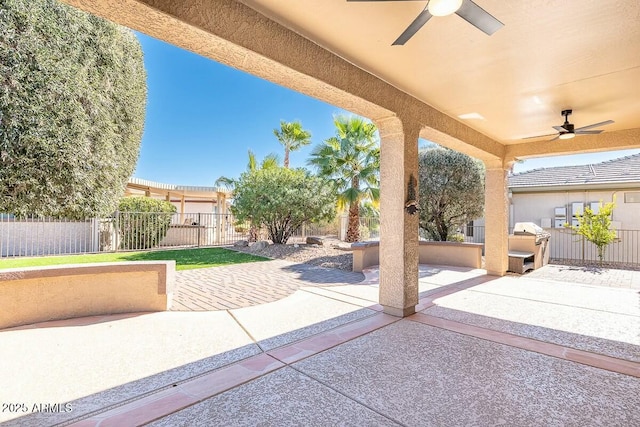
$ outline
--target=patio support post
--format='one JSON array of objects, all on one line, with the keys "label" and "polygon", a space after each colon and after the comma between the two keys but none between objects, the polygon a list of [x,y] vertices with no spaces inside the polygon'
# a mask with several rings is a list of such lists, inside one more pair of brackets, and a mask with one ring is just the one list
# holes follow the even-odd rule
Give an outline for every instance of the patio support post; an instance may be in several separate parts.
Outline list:
[{"label": "patio support post", "polygon": [[509,167],[505,167],[504,163],[500,160],[494,161],[485,161],[486,172],[485,183],[485,265],[488,275],[505,276],[508,266],[508,233],[509,215],[508,182],[507,176]]},{"label": "patio support post", "polygon": [[[379,302],[384,308],[385,313],[400,317],[408,316],[415,313],[415,307],[418,303],[418,214],[411,215],[406,212],[405,205],[408,195],[408,182],[411,175],[417,180],[418,176],[418,141],[419,125],[408,126],[395,116],[374,121],[379,130],[381,142],[380,191],[380,273]],[[418,190],[416,185],[416,195]]]}]

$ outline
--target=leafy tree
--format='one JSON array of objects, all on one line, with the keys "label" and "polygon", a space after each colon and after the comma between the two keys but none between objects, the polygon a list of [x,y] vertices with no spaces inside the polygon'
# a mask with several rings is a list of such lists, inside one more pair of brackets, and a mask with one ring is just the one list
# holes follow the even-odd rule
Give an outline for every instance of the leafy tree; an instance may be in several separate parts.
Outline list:
[{"label": "leafy tree", "polygon": [[320,178],[312,176],[306,171],[302,169],[290,169],[279,167],[260,169],[243,173],[236,185],[234,193],[234,203],[231,209],[238,220],[243,221],[249,219],[253,223],[266,227],[270,239],[275,243],[285,244],[293,233],[306,222],[313,222],[331,219],[335,214],[335,208],[334,197],[331,186]]},{"label": "leafy tree", "polygon": [[615,201],[603,205],[601,201],[598,213],[594,213],[590,207],[585,207],[583,215],[577,215],[578,221],[578,226],[571,227],[575,232],[594,244],[597,248],[599,261],[602,263],[606,247],[615,240],[616,236],[615,230],[611,230],[611,221],[613,210],[615,206]]},{"label": "leafy tree", "polygon": [[359,225],[360,207],[361,202],[369,200],[375,202],[379,201],[379,184],[380,150],[376,135],[376,128],[374,124],[370,123],[359,117],[338,117],[333,120],[336,127],[336,137],[329,138],[323,143],[314,148],[308,163],[316,167],[320,176],[328,179],[333,183],[338,194],[338,209],[345,209],[348,205],[348,224],[346,241],[351,242],[359,241],[360,236]]},{"label": "leafy tree", "polygon": [[432,239],[438,241],[454,240],[457,229],[466,223],[476,218],[483,216],[484,206],[484,167],[481,162],[461,153],[441,147],[423,149],[419,153],[419,182],[420,228]]},{"label": "leafy tree", "polygon": [[[248,150],[248,157],[247,172],[252,172],[261,169],[271,169],[280,167],[280,158],[275,154],[268,154],[262,161],[259,168],[255,154],[250,150]],[[236,226],[240,231],[246,227],[246,220],[250,223],[248,228],[249,234],[249,241],[254,242],[258,240],[258,228],[249,215],[245,220],[239,221],[241,220],[236,221]],[[232,190],[234,190],[239,181],[238,179],[221,176],[216,181],[214,185],[218,186],[222,186]]]},{"label": "leafy tree", "polygon": [[290,122],[280,121],[280,129],[273,129],[274,134],[278,140],[284,147],[285,151],[284,162],[284,167],[289,169],[289,155],[290,151],[295,151],[311,143],[311,133],[303,129],[301,123],[297,121],[295,122]]},{"label": "leafy tree", "polygon": [[177,210],[175,206],[169,202],[148,197],[125,197],[120,200],[118,207],[119,213],[117,226],[120,237],[120,247],[123,249],[145,249],[157,246],[166,235],[173,215]]},{"label": "leafy tree", "polygon": [[146,77],[140,45],[130,30],[52,0],[0,0],[0,212],[77,217],[91,216],[113,212],[135,167],[143,130],[146,98]]}]

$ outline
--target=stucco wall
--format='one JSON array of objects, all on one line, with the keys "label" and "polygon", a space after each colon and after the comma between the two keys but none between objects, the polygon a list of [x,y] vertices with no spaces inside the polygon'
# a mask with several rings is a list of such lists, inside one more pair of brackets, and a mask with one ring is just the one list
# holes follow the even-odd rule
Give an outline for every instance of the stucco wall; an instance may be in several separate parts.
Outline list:
[{"label": "stucco wall", "polygon": [[[533,222],[541,226],[541,218],[554,218],[554,207],[567,207],[567,214],[571,215],[571,204],[575,202],[589,203],[602,201],[606,203],[612,201],[615,195],[616,206],[613,212],[613,221],[620,223],[619,229],[634,230],[640,229],[640,203],[625,203],[624,194],[627,190],[611,191],[577,191],[534,193],[512,193],[512,224],[516,222]],[[628,190],[629,191],[640,191],[640,189]]]},{"label": "stucco wall", "polygon": [[[420,264],[425,264],[444,265],[477,268],[481,268],[482,264],[482,251],[483,245],[474,243],[442,242],[420,241],[418,254]],[[365,242],[352,244],[353,258],[353,272],[360,272],[367,267],[379,264],[380,242]]]},{"label": "stucco wall", "polygon": [[162,311],[170,308],[175,276],[175,261],[159,261],[157,262],[131,262],[53,266],[3,270],[0,275],[0,329],[46,321],[88,316],[120,313]]}]

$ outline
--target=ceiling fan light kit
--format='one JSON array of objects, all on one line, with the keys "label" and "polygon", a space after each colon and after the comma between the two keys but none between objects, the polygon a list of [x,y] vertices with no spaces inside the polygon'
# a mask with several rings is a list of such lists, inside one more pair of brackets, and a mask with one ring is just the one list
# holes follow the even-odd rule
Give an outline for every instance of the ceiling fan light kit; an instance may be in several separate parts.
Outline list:
[{"label": "ceiling fan light kit", "polygon": [[[438,17],[450,15],[454,13],[472,25],[486,34],[490,36],[505,25],[471,0],[429,0],[425,8],[392,44],[394,46],[399,45],[403,45],[410,39],[434,16]],[[345,0],[350,2],[412,1],[410,0]]]},{"label": "ceiling fan light kit", "polygon": [[434,16],[445,16],[450,15],[454,13],[461,7],[463,0],[430,0],[428,3],[427,8],[430,14]]},{"label": "ceiling fan light kit", "polygon": [[[599,134],[603,132],[603,130],[593,130],[593,128],[615,123],[613,120],[608,120],[601,122],[581,127],[576,129],[574,125],[568,121],[568,116],[572,114],[572,109],[561,111],[561,115],[565,118],[563,125],[559,126],[552,126],[558,133],[551,141],[558,139],[564,140],[574,138],[578,134]],[[539,136],[528,137],[523,139],[537,138],[545,136],[552,136],[550,135],[537,135]]]},{"label": "ceiling fan light kit", "polygon": [[575,133],[571,132],[564,132],[566,133],[561,133],[558,137],[558,138],[563,140],[570,139],[575,137]]}]

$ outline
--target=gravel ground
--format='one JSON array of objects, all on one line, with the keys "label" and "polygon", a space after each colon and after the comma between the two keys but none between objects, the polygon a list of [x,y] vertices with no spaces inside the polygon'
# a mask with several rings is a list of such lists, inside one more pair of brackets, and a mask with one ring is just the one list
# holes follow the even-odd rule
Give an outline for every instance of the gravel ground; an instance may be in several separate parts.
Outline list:
[{"label": "gravel ground", "polygon": [[561,260],[551,259],[550,262],[551,264],[583,267],[589,270],[609,269],[630,270],[636,271],[640,271],[640,265],[632,263],[618,263],[604,262],[601,264],[597,261],[584,261],[584,262],[576,260],[575,261],[569,260]]},{"label": "gravel ground", "polygon": [[316,266],[352,271],[352,254],[350,250],[350,244],[346,243],[334,238],[323,238],[323,245],[317,245],[302,243],[272,244],[261,250],[253,250],[252,246],[246,247],[232,247],[231,249],[275,259],[283,259],[293,262],[310,264]]}]

